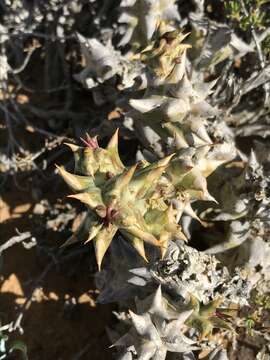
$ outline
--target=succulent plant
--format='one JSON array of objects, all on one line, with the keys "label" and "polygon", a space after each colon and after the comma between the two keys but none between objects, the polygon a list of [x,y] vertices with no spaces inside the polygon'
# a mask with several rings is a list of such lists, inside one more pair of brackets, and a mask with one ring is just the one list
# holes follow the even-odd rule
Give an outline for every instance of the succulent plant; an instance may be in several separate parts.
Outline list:
[{"label": "succulent plant", "polygon": [[135,47],[140,47],[148,45],[148,42],[152,37],[157,25],[160,20],[165,20],[169,22],[179,21],[180,17],[174,0],[122,0],[120,6],[121,10],[121,14],[118,20],[120,23],[127,24],[127,29],[124,29],[125,33],[121,40],[119,45],[123,46],[129,43]]},{"label": "succulent plant", "polygon": [[[151,164],[145,160],[129,168],[125,168],[120,159],[118,152],[118,133],[116,132],[105,149],[100,148],[96,139],[89,136],[84,141],[86,148],[68,144],[74,153],[75,161],[75,175],[68,172],[61,167],[59,169],[61,175],[67,183],[77,194],[69,196],[79,200],[88,206],[89,212],[80,228],[79,233],[88,232],[87,242],[94,239],[98,267],[100,267],[102,259],[114,236],[118,229],[133,245],[142,257],[146,258],[143,242],[160,247],[163,256],[166,251],[168,242],[173,239],[186,239],[178,222],[183,212],[187,212],[191,216],[198,219],[191,206],[191,202],[198,200],[215,201],[208,191],[204,172],[209,173],[208,165],[204,168],[207,161],[200,167],[192,160],[200,157],[196,151],[190,151],[185,149],[174,159],[173,154]],[[68,242],[69,244],[78,241],[75,235]]]},{"label": "succulent plant", "polygon": [[[198,349],[195,343],[184,334],[184,330],[188,330],[185,325],[186,320],[191,316],[192,310],[177,312],[162,295],[161,288],[160,286],[152,297],[146,300],[141,304],[137,304],[139,314],[129,311],[130,320],[132,326],[129,332],[118,340],[113,346],[129,348],[133,346],[138,359],[165,359],[167,352],[183,353]],[[150,301],[150,307],[146,308]]]},{"label": "succulent plant", "polygon": [[[206,304],[217,298],[223,298],[223,304],[226,308],[231,304],[247,305],[252,287],[252,283],[248,278],[248,274],[237,268],[230,274],[226,268],[219,263],[215,257],[202,253],[183,243],[183,241],[169,241],[167,252],[162,260],[152,251],[150,264],[145,264],[139,259],[131,248],[122,241],[115,242],[112,247],[111,259],[102,273],[97,275],[97,284],[100,290],[100,294],[98,299],[101,303],[116,302],[121,303],[124,298],[125,305],[136,296],[143,298],[152,293],[156,284],[162,285],[164,291],[180,301],[187,306],[194,297],[201,303]],[[116,260],[116,254],[121,254],[121,261]]]},{"label": "succulent plant", "polygon": [[110,87],[111,91],[122,90],[133,86],[136,77],[138,77],[144,64],[137,61],[130,61],[127,57],[123,56],[120,52],[115,50],[111,42],[111,39],[107,40],[105,45],[95,38],[87,38],[77,32],[77,39],[80,45],[82,54],[84,58],[85,64],[83,70],[74,76],[75,79],[80,82],[88,89],[92,89],[97,87],[107,81],[107,86],[111,85]]},{"label": "succulent plant", "polygon": [[[24,111],[38,115],[47,112],[32,105],[31,77],[26,73],[38,57],[37,68],[44,67],[44,89],[39,89],[43,100],[52,98],[51,93],[59,94],[48,108],[51,117],[72,120],[79,104],[83,103],[90,113],[97,114],[103,104],[102,114],[107,119],[98,124],[85,121],[85,112],[79,114],[80,119],[91,132],[106,136],[119,126],[125,136],[127,167],[121,160],[118,149],[118,130],[105,148],[101,147],[96,136],[81,138],[83,145],[67,144],[74,154],[75,171],[59,166],[58,171],[73,192],[69,197],[80,201],[87,208],[83,213],[81,224],[64,245],[92,242],[99,271],[95,275],[99,303],[118,303],[117,321],[112,324],[111,341],[121,360],[187,360],[270,359],[269,313],[270,301],[270,219],[269,215],[270,177],[269,118],[270,74],[266,48],[270,21],[260,12],[269,9],[267,0],[224,1],[244,14],[246,34],[234,32],[232,24],[219,22],[225,15],[212,12],[217,2],[201,0],[182,1],[168,0],[121,0],[117,9],[114,1],[74,0],[25,1],[0,0],[1,17],[0,22],[0,103],[5,123],[0,130],[9,134],[2,158],[2,170],[12,175],[17,172],[17,162],[12,163],[9,153],[20,146],[13,135],[25,130],[32,131],[31,122],[23,118]],[[9,348],[5,332],[10,328],[6,325],[0,328],[0,360],[16,349],[27,355],[23,343],[16,342]],[[25,164],[38,167],[42,150],[29,159],[27,150]],[[265,29],[256,30],[251,9],[265,22]],[[91,94],[95,105],[93,109],[75,96],[82,93],[84,98]],[[57,229],[62,230],[77,212],[74,208]],[[136,147],[137,160],[131,158],[128,147],[131,142]],[[79,120],[74,127],[75,133],[80,134],[84,131]],[[61,134],[61,128],[57,127],[56,141],[70,133]],[[246,147],[252,140],[254,148],[248,157]],[[34,130],[45,136],[51,133],[33,126]],[[55,130],[54,121],[48,120],[49,129]],[[59,101],[66,101],[62,110],[58,109]],[[79,48],[83,60],[78,64]],[[48,76],[51,68],[57,76]],[[260,144],[252,139],[261,136]],[[11,112],[14,107],[18,120]],[[43,83],[38,79],[34,86]],[[81,72],[73,74],[73,68]]]},{"label": "succulent plant", "polygon": [[[88,227],[88,241],[94,240],[98,266],[100,267],[102,259],[114,236],[118,229],[133,245],[142,256],[146,259],[143,241],[162,248],[162,253],[170,237],[185,238],[176,220],[176,212],[171,205],[167,205],[161,195],[162,187],[158,188],[158,182],[169,164],[171,156],[152,164],[145,163],[137,164],[126,170],[119,158],[117,144],[117,132],[109,143],[106,149],[99,148],[97,140],[87,137],[85,149],[70,144],[75,156],[75,170],[79,175],[73,175],[60,166],[59,170],[61,175],[71,188],[79,194],[70,196],[86,204],[90,211],[83,223],[83,228]],[[73,236],[67,243],[72,243],[77,240]]]},{"label": "succulent plant", "polygon": [[222,304],[223,300],[221,297],[213,300],[206,304],[201,303],[192,295],[191,300],[189,305],[193,311],[190,317],[186,323],[190,326],[194,328],[198,331],[200,337],[203,338],[211,335],[214,328],[224,329],[234,331],[228,320],[230,316],[234,315],[238,312],[231,309],[227,309],[219,308],[220,304]]},{"label": "succulent plant", "polygon": [[[136,300],[137,315],[132,311],[125,317],[121,316],[125,321],[131,327],[128,333],[118,339],[113,346],[126,349],[122,351],[121,359],[128,354],[131,360],[135,356],[139,359],[154,359],[158,360],[165,359],[167,352],[179,353],[183,355],[183,359],[196,359],[192,351],[200,349],[200,346],[193,331],[191,338],[188,335],[192,329],[197,330],[201,338],[209,335],[214,327],[223,328],[231,331],[233,329],[225,319],[225,310],[216,310],[222,300],[220,299],[212,301],[205,305],[201,304],[194,298],[191,301],[189,310],[175,300],[166,297],[159,286],[154,293],[143,300]],[[218,348],[206,358],[215,360],[215,356],[223,354],[225,359],[226,351],[221,351]],[[224,315],[224,319],[220,318]]]},{"label": "succulent plant", "polygon": [[[270,247],[267,234],[269,230],[269,197],[268,192],[269,176],[257,159],[255,153],[252,151],[250,157],[246,163],[242,162],[237,166],[233,167],[225,174],[223,168],[214,175],[213,180],[223,172],[224,176],[222,181],[223,185],[216,183],[218,190],[212,187],[214,193],[218,199],[220,205],[218,209],[208,209],[208,217],[215,221],[222,221],[228,224],[226,235],[222,242],[215,245],[209,248],[207,253],[225,253],[220,256],[230,268],[236,265],[245,265],[254,268],[260,264],[262,274],[268,274],[268,263]],[[237,247],[232,256],[229,250]]]},{"label": "succulent plant", "polygon": [[214,149],[218,153],[217,157],[219,164],[233,159],[236,153],[232,138],[224,123],[218,125],[212,120],[220,114],[219,110],[212,106],[206,99],[215,83],[215,81],[204,83],[197,72],[188,71],[192,74],[188,76],[186,52],[190,45],[182,43],[186,36],[177,30],[169,30],[165,23],[161,23],[155,34],[153,40],[147,48],[141,52],[141,60],[145,62],[148,86],[142,99],[131,99],[129,103],[133,109],[126,115],[134,119],[134,126],[143,142],[144,146],[153,151],[159,156],[178,150],[185,149],[189,147],[206,147],[203,149]]},{"label": "succulent plant", "polygon": [[77,38],[80,44],[83,56],[85,57],[86,66],[79,74],[75,75],[75,79],[81,82],[89,89],[93,88],[95,86],[99,83],[103,83],[105,81],[113,77],[119,71],[120,65],[120,57],[118,53],[114,50],[113,46],[109,43],[105,46],[95,38],[89,39],[86,38],[80,34],[77,34]]},{"label": "succulent plant", "polygon": [[[81,139],[86,147],[69,144],[75,156],[75,175],[60,167],[58,171],[76,194],[70,196],[87,205],[88,210],[78,231],[67,241],[67,245],[78,241],[93,242],[99,271],[105,254],[111,244],[111,257],[107,267],[96,275],[96,281],[101,292],[98,300],[102,303],[117,301],[123,312],[118,317],[130,331],[113,343],[120,351],[122,360],[139,359],[165,360],[168,352],[176,352],[175,359],[197,359],[194,350],[213,349],[207,356],[200,354],[199,358],[212,359],[227,359],[227,352],[217,347],[212,335],[214,329],[230,338],[235,335],[232,320],[243,305],[248,307],[251,290],[256,289],[260,295],[269,280],[270,249],[266,234],[255,236],[260,250],[255,250],[254,232],[260,232],[261,219],[266,219],[263,229],[268,229],[268,187],[269,179],[253,153],[248,162],[237,148],[233,134],[227,123],[227,113],[218,108],[227,98],[212,77],[215,66],[225,60],[252,51],[252,47],[235,37],[227,25],[210,22],[207,32],[203,21],[204,1],[193,1],[198,9],[191,16],[192,33],[190,37],[171,25],[180,19],[174,1],[122,0],[120,22],[128,25],[119,46],[131,44],[131,52],[125,55],[115,51],[111,43],[104,45],[95,39],[78,38],[87,61],[86,68],[76,77],[90,88],[95,88],[109,80],[118,91],[124,90],[118,103],[129,103],[126,121],[142,146],[140,161],[130,167],[123,165],[118,152],[118,133],[114,135],[106,148],[100,148],[96,138]],[[196,236],[201,237],[205,251],[199,251],[184,243],[192,237],[195,226],[198,230]],[[223,94],[223,100],[212,101],[211,96],[214,92]],[[215,232],[223,235],[214,239],[214,246],[208,238],[215,237]],[[205,203],[192,204],[199,200],[209,201]],[[134,49],[140,49],[140,53],[134,54]],[[227,251],[235,247],[233,254]],[[204,232],[201,225],[208,228]]]},{"label": "succulent plant", "polygon": [[207,302],[213,297],[218,294],[215,293],[216,289],[228,280],[229,275],[225,268],[219,268],[218,262],[214,257],[201,253],[179,241],[170,243],[164,259],[156,261],[155,263],[151,264],[148,270],[143,268],[131,269],[130,271],[133,275],[129,282],[140,284],[140,277],[143,281],[143,274],[149,274],[147,277],[153,281],[159,283],[166,289],[177,296],[181,297],[184,303],[190,302],[190,293],[201,301]]}]

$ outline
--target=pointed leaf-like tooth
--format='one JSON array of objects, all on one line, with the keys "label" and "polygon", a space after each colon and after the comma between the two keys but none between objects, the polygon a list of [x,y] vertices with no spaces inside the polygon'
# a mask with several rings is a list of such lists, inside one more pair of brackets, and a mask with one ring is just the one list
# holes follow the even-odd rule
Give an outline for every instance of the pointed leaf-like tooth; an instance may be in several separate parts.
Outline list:
[{"label": "pointed leaf-like tooth", "polygon": [[166,172],[166,174],[169,178],[172,184],[177,188],[180,186],[180,188],[185,188],[189,189],[194,180],[194,177],[192,177],[192,173],[194,168],[194,166],[193,162],[189,159],[182,159],[177,158],[171,162]]},{"label": "pointed leaf-like tooth", "polygon": [[163,124],[163,128],[164,126],[174,138],[174,143],[177,150],[179,150],[183,148],[188,148],[189,145],[188,144],[185,138],[183,131],[177,128],[172,124],[170,122]]},{"label": "pointed leaf-like tooth", "polygon": [[166,82],[171,84],[175,84],[179,82],[183,77],[185,73],[186,63],[186,49],[184,49],[184,50],[178,59],[178,62],[174,67],[172,71],[168,77],[167,76]]},{"label": "pointed leaf-like tooth", "polygon": [[89,187],[93,185],[93,180],[91,177],[87,176],[81,176],[72,174],[65,170],[63,166],[60,166],[56,165],[57,169],[58,169],[60,174],[63,178],[65,181],[73,191],[81,191],[85,190]]},{"label": "pointed leaf-like tooth", "polygon": [[84,148],[77,145],[70,143],[63,143],[70,148],[73,152],[76,152],[83,149]]},{"label": "pointed leaf-like tooth", "polygon": [[146,29],[145,30],[146,34],[146,38],[149,40],[151,39],[156,29],[157,18],[153,17],[151,13],[148,14],[146,14],[145,19],[145,25]]},{"label": "pointed leaf-like tooth", "polygon": [[[119,43],[118,44],[119,47],[125,46],[130,40],[132,37],[133,32],[133,28],[131,27],[127,29],[123,37]],[[136,18],[134,17],[130,17],[133,18],[135,22],[136,20]],[[120,19],[119,17],[118,22],[120,22],[119,19]]]},{"label": "pointed leaf-like tooth", "polygon": [[102,200],[100,192],[100,189],[97,189],[96,191],[80,193],[71,195],[68,195],[68,197],[76,199],[87,205],[92,209],[94,209],[99,206],[105,207],[105,206]]},{"label": "pointed leaf-like tooth", "polygon": [[139,170],[137,175],[135,175],[132,183],[130,187],[131,191],[132,191],[137,194],[136,195],[138,199],[140,199],[144,197],[147,197],[148,192],[155,187],[156,184],[159,179],[164,171],[165,171],[170,161],[170,159],[175,155],[173,154],[159,161],[144,168],[140,171]]},{"label": "pointed leaf-like tooth", "polygon": [[214,91],[213,89],[219,80],[220,82],[220,77],[218,77],[214,80],[209,82],[199,82],[194,84],[194,89],[198,97],[202,100],[206,99],[207,97],[207,96],[211,95]]},{"label": "pointed leaf-like tooth", "polygon": [[111,224],[108,225],[110,226],[104,227],[99,231],[94,240],[95,248],[96,261],[97,261],[99,271],[100,271],[103,258],[108,248],[109,247],[114,236],[117,231],[117,227]]},{"label": "pointed leaf-like tooth", "polygon": [[172,203],[170,203],[170,204],[164,213],[165,213],[166,221],[167,219],[168,224],[172,224],[171,223],[175,224],[176,214],[176,212],[174,208]]},{"label": "pointed leaf-like tooth", "polygon": [[118,144],[119,132],[119,128],[117,128],[110,140],[108,144],[106,149],[108,150],[113,149],[118,149]]},{"label": "pointed leaf-like tooth", "polygon": [[209,176],[214,172],[217,168],[218,167],[226,161],[219,160],[211,160],[205,159],[199,161],[198,166],[199,170],[202,172],[203,176],[207,178]]},{"label": "pointed leaf-like tooth", "polygon": [[132,245],[143,259],[148,263],[148,261],[146,257],[144,245],[144,241],[141,239],[137,237],[132,237],[131,240]]},{"label": "pointed leaf-like tooth", "polygon": [[159,285],[156,291],[155,291],[151,306],[150,310],[149,308],[149,313],[156,313],[163,310],[164,308],[164,304],[162,294],[161,285]]},{"label": "pointed leaf-like tooth", "polygon": [[165,360],[167,351],[165,347],[163,348],[157,348],[156,344],[152,341],[145,341],[147,342],[143,342],[139,349],[138,348],[137,360],[150,360],[152,359]]},{"label": "pointed leaf-like tooth", "polygon": [[[131,346],[131,345],[134,340],[132,336],[128,333],[124,335],[108,348],[118,347],[116,346],[125,347],[126,347],[126,348],[130,346]],[[111,337],[109,333],[110,339]]]},{"label": "pointed leaf-like tooth", "polygon": [[213,151],[209,154],[208,155],[209,160],[213,160],[227,162],[233,160],[234,156],[235,158],[237,154],[235,146],[233,143],[222,143],[218,144],[214,144],[211,146],[212,150]]},{"label": "pointed leaf-like tooth", "polygon": [[175,231],[175,236],[176,236],[181,240],[186,241],[184,242],[188,242],[188,239],[184,233],[179,229],[176,233]]},{"label": "pointed leaf-like tooth", "polygon": [[167,98],[167,100],[163,105],[161,108],[165,118],[166,119],[172,122],[181,122],[181,121],[184,117],[190,110],[190,104],[189,100],[184,98],[182,99]]},{"label": "pointed leaf-like tooth", "polygon": [[126,231],[130,233],[134,236],[139,238],[148,243],[155,246],[160,246],[161,244],[152,234],[145,231],[141,229],[135,224],[133,226],[129,226],[125,228]]},{"label": "pointed leaf-like tooth", "polygon": [[117,164],[120,168],[124,169],[125,167],[122,162],[119,155],[118,148],[119,129],[120,128],[118,128],[113,135],[108,144],[106,149],[113,157],[112,161],[117,163]]},{"label": "pointed leaf-like tooth", "polygon": [[184,208],[184,212],[191,217],[196,220],[200,222],[201,224],[201,225],[205,226],[205,224],[196,214],[192,208],[190,203],[189,202],[185,204]]},{"label": "pointed leaf-like tooth", "polygon": [[250,167],[255,168],[255,169],[259,167],[259,163],[258,162],[257,157],[253,149],[251,149],[250,156],[248,160],[248,164]]},{"label": "pointed leaf-like tooth", "polygon": [[76,243],[84,240],[85,236],[87,236],[88,230],[92,225],[92,224],[96,222],[96,219],[93,217],[96,215],[90,214],[86,214],[83,219],[75,233],[70,237],[68,239],[61,247],[65,247]]},{"label": "pointed leaf-like tooth", "polygon": [[206,201],[211,201],[216,203],[217,205],[218,203],[218,201],[211,195],[210,194],[206,189],[203,193],[202,199]]},{"label": "pointed leaf-like tooth", "polygon": [[212,145],[204,145],[196,148],[195,156],[197,160],[201,160],[205,159],[208,154],[210,149],[211,149]]},{"label": "pointed leaf-like tooth", "polygon": [[[165,329],[165,336],[169,338],[171,337],[173,338],[175,337],[175,333],[181,331],[181,327],[182,329],[184,324],[187,320],[189,323],[189,319],[193,311],[194,310],[190,310],[182,312],[181,312],[179,316],[174,320],[170,321],[167,325]],[[186,344],[191,345],[197,342],[191,339],[186,337],[184,334],[181,334],[181,340]],[[169,344],[173,345],[174,344],[169,342]],[[173,351],[172,347],[170,351]]]},{"label": "pointed leaf-like tooth", "polygon": [[188,147],[188,144],[183,133],[181,135],[180,132],[176,133],[174,133],[174,140],[175,146],[177,150],[184,149]]},{"label": "pointed leaf-like tooth", "polygon": [[[132,322],[133,322],[133,325],[137,328],[136,324],[137,325],[138,323],[138,328],[143,330],[145,329],[145,321],[141,320],[141,316],[140,316],[136,314],[131,310],[128,310],[128,312]],[[139,333],[141,332],[140,330]]]},{"label": "pointed leaf-like tooth", "polygon": [[188,78],[186,74],[185,72],[185,74],[181,80],[181,81],[175,84],[170,86],[169,91],[172,96],[176,98],[189,97],[194,97],[194,96],[196,93],[191,82]]},{"label": "pointed leaf-like tooth", "polygon": [[214,313],[215,313],[216,309],[221,305],[224,300],[222,296],[220,296],[211,301],[207,304],[205,304],[201,305],[200,314],[203,316],[208,316]]},{"label": "pointed leaf-like tooth", "polygon": [[72,144],[65,144],[70,147],[73,152],[74,156],[75,164],[75,172],[78,172],[87,175],[93,176],[95,171],[94,172],[91,168],[92,164],[95,160],[94,161],[93,149],[92,149],[88,147],[82,147]]},{"label": "pointed leaf-like tooth", "polygon": [[[191,310],[189,310],[181,312],[177,319],[177,320],[179,323],[180,324],[184,324],[188,319],[194,311],[192,308]],[[191,341],[190,344],[194,343],[194,341],[190,339],[188,340]]]},{"label": "pointed leaf-like tooth", "polygon": [[184,189],[191,190],[204,191],[206,188],[206,181],[198,169],[194,168],[192,170],[183,177],[181,184]]},{"label": "pointed leaf-like tooth", "polygon": [[178,318],[178,314],[175,310],[173,306],[171,306],[167,299],[162,296],[162,291],[161,286],[160,284],[154,294],[151,304],[150,308],[148,311],[149,313],[160,317],[163,319],[169,320],[176,319]]},{"label": "pointed leaf-like tooth", "polygon": [[85,244],[86,244],[95,238],[99,231],[101,231],[101,230],[103,226],[103,224],[99,224],[91,226],[89,233],[89,235],[87,239],[84,243]]},{"label": "pointed leaf-like tooth", "polygon": [[158,167],[162,166],[160,167],[167,166],[170,162],[170,161],[175,154],[173,154],[175,153],[171,154],[168,156],[160,160],[156,163],[156,166]]},{"label": "pointed leaf-like tooth", "polygon": [[166,99],[165,97],[157,96],[155,97],[154,97],[146,99],[131,99],[129,102],[130,105],[136,110],[142,113],[145,113],[153,110],[161,106]]},{"label": "pointed leaf-like tooth", "polygon": [[204,144],[209,144],[207,141],[207,143],[199,137],[194,133],[194,132],[190,134],[190,138],[191,137],[193,142],[192,145],[196,148],[202,146],[206,145]]},{"label": "pointed leaf-like tooth", "polygon": [[75,32],[75,34],[77,38],[77,40],[78,40],[80,44],[85,44],[87,42],[87,38],[82,35],[78,32]]},{"label": "pointed leaf-like tooth", "polygon": [[207,184],[206,180],[202,175],[200,171],[196,168],[194,168],[184,177],[181,183],[182,187],[186,189],[187,192],[191,194],[191,197],[198,199],[210,201],[214,201],[216,202],[214,198],[208,193],[207,188]]},{"label": "pointed leaf-like tooth", "polygon": [[192,105],[191,114],[195,117],[199,116],[201,118],[206,118],[210,117],[217,116],[221,111],[214,107],[210,105],[210,104],[203,100],[204,101],[198,102],[197,102]]},{"label": "pointed leaf-like tooth", "polygon": [[[149,171],[144,173],[146,175],[144,176],[145,182],[149,183],[150,188],[151,187],[154,186],[154,182],[156,183],[166,169],[168,165],[169,164],[164,164],[166,165],[162,165],[155,167],[149,168]],[[147,184],[143,184],[146,186],[147,188]]]},{"label": "pointed leaf-like tooth", "polygon": [[[142,315],[138,315],[133,312],[134,311],[129,310],[129,314],[131,318],[131,320],[138,334],[144,337],[146,335],[148,335],[150,329],[149,328],[149,324],[151,327],[151,320],[149,314],[146,313]],[[153,325],[152,326],[153,328]]]},{"label": "pointed leaf-like tooth", "polygon": [[130,182],[136,170],[137,166],[137,164],[135,164],[117,178],[115,185],[115,189],[119,192],[123,191],[126,188]]},{"label": "pointed leaf-like tooth", "polygon": [[[178,42],[181,43],[191,34],[190,30],[189,32],[183,33],[184,32],[179,32],[178,37]],[[181,44],[188,47],[186,48],[190,48],[193,46],[189,44]]]},{"label": "pointed leaf-like tooth", "polygon": [[211,144],[212,142],[212,140],[210,138],[204,125],[201,126],[194,131],[197,136],[201,139],[207,143]]},{"label": "pointed leaf-like tooth", "polygon": [[160,251],[161,255],[161,259],[165,259],[164,258],[167,252],[168,247],[169,239],[163,239],[161,240]]},{"label": "pointed leaf-like tooth", "polygon": [[212,142],[209,136],[205,126],[205,120],[203,120],[199,118],[192,118],[192,119],[188,121],[188,123],[192,132],[200,139],[204,141],[204,142],[208,144],[212,144]]}]

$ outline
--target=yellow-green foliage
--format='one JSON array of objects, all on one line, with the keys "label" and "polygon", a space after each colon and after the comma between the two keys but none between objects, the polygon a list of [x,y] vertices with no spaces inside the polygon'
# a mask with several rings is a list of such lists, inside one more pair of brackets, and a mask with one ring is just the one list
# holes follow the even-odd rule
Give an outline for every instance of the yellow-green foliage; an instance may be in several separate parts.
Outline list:
[{"label": "yellow-green foliage", "polygon": [[244,31],[248,30],[252,26],[259,30],[265,29],[267,18],[267,12],[262,10],[262,6],[269,2],[266,0],[243,0],[243,3],[246,8],[248,12],[248,17],[245,12],[241,3],[241,1],[237,0],[226,0],[225,3],[225,8],[227,15],[228,19],[229,19],[235,23]]}]

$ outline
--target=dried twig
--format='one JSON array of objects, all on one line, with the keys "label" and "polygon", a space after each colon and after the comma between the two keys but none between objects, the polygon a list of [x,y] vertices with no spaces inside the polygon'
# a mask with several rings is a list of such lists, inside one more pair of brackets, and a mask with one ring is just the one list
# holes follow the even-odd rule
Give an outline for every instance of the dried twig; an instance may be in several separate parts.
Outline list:
[{"label": "dried twig", "polygon": [[[264,57],[260,43],[254,26],[252,22],[251,24],[251,34],[254,41],[258,56],[258,57],[260,64],[261,69],[263,70],[265,67],[266,66]],[[263,87],[264,87],[265,93],[265,97],[264,102],[265,106],[269,101],[270,91],[270,83],[265,83]],[[244,13],[246,17],[250,17],[249,11],[248,10],[244,2],[244,0],[240,0],[240,3],[242,7]]]},{"label": "dried twig", "polygon": [[14,236],[6,242],[0,246],[0,255],[6,250],[12,246],[16,244],[20,243],[27,239],[31,237],[31,233],[29,232],[25,232]]},{"label": "dried twig", "polygon": [[14,74],[18,74],[24,70],[28,64],[33,53],[36,49],[35,47],[34,47],[30,49],[27,54],[22,64],[22,65],[15,69],[11,69],[11,72]]}]

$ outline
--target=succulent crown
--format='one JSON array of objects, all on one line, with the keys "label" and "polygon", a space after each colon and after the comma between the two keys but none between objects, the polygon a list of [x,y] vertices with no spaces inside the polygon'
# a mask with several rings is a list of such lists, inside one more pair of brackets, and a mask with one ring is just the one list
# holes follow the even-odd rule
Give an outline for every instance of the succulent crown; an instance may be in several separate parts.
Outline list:
[{"label": "succulent crown", "polygon": [[[166,247],[166,242],[174,235],[181,238],[185,238],[181,231],[180,227],[176,222],[175,212],[172,207],[165,203],[164,199],[159,196],[157,184],[170,162],[172,155],[152,164],[140,163],[128,168],[124,167],[118,155],[117,142],[117,132],[112,138],[106,149],[99,148],[96,139],[91,139],[88,135],[85,141],[86,148],[70,145],[75,157],[75,170],[79,175],[71,174],[62,167],[58,167],[60,173],[66,182],[76,194],[69,196],[80,201],[87,205],[89,212],[84,222],[89,229],[87,241],[94,240],[97,261],[99,268],[105,253],[118,229],[132,244],[140,254],[145,258],[144,242],[163,248]],[[76,242],[76,238],[72,236],[68,243]]]},{"label": "succulent crown", "polygon": [[125,167],[121,162],[118,151],[118,132],[115,132],[106,149],[100,148],[96,138],[90,138],[89,134],[83,142],[87,147],[80,147],[72,144],[68,145],[73,150],[75,161],[75,174],[70,173],[62,167],[58,167],[60,174],[75,193],[69,197],[77,199],[88,207],[88,212],[77,233],[68,240],[66,244],[71,244],[84,238],[87,242],[93,240],[95,245],[95,250],[97,262],[100,269],[102,259],[118,229],[144,259],[146,259],[144,242],[159,247],[163,256],[166,251],[168,242],[174,238],[187,240],[178,224],[181,214],[185,211],[190,215],[198,219],[190,204],[193,200],[214,200],[208,192],[206,180],[203,174],[196,166],[188,155],[182,154],[181,158],[171,155],[153,163],[140,162],[129,168]]}]

